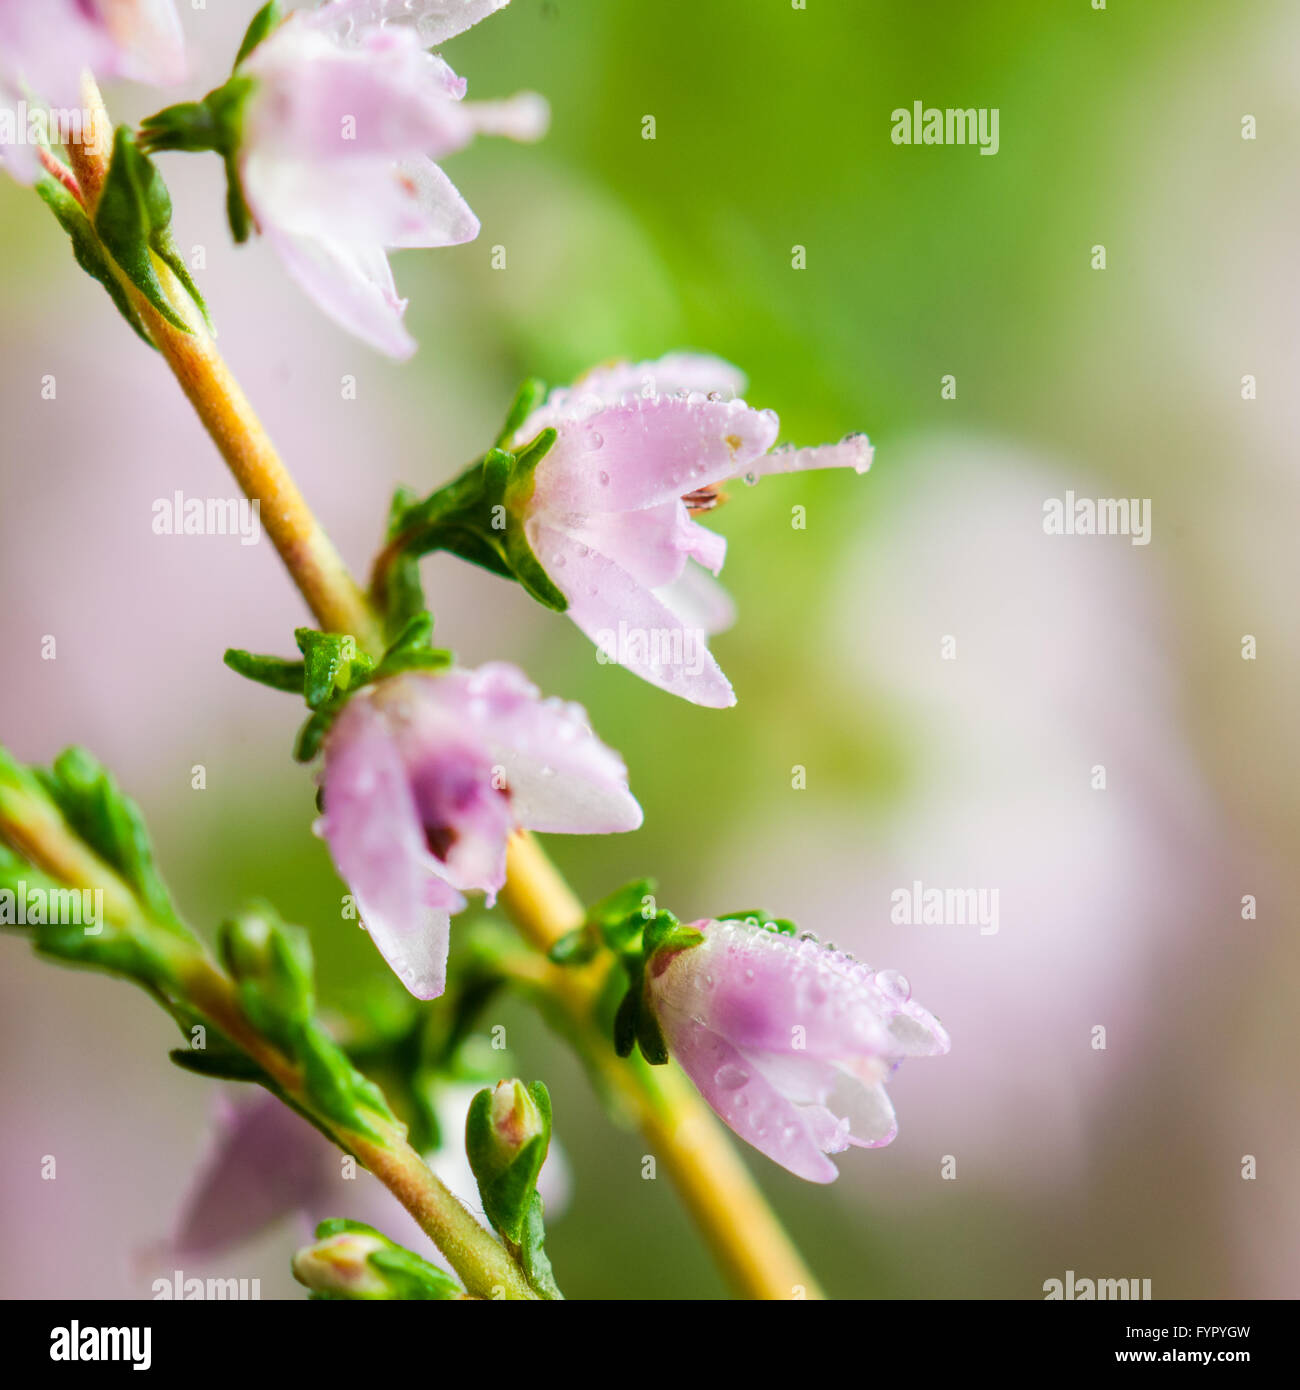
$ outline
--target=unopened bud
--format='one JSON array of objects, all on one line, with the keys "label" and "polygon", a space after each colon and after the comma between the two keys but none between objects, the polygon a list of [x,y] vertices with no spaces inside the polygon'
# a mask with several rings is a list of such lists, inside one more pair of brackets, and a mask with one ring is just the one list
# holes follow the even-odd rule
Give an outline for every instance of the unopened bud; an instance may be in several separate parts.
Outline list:
[{"label": "unopened bud", "polygon": [[539,1173],[548,1151],[551,1131],[551,1107],[548,1092],[540,1081],[528,1086],[516,1079],[500,1081],[494,1089],[478,1091],[471,1103],[466,1121],[466,1149],[470,1165],[478,1184],[484,1210],[493,1227],[513,1241],[518,1241]]},{"label": "unopened bud", "polygon": [[448,1274],[392,1241],[373,1227],[347,1220],[329,1220],[317,1227],[317,1242],[298,1251],[292,1259],[293,1276],[321,1299],[364,1300],[445,1300],[462,1298],[462,1290]]}]

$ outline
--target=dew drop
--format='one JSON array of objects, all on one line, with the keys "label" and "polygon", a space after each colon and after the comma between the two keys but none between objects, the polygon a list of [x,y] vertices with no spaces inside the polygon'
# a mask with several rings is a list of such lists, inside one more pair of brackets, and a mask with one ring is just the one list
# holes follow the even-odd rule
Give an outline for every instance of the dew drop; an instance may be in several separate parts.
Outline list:
[{"label": "dew drop", "polygon": [[592,431],[587,438],[587,444],[589,449],[593,451],[599,450],[603,447],[604,441],[603,436],[597,432]]},{"label": "dew drop", "polygon": [[602,470],[597,475],[599,484],[602,486],[608,486],[610,479],[608,472]]},{"label": "dew drop", "polygon": [[875,975],[875,984],[892,1000],[899,1003],[907,1002],[910,998],[911,994],[910,984],[905,975],[898,971],[892,970],[882,970]]},{"label": "dew drop", "polygon": [[749,1079],[749,1073],[741,1067],[734,1064],[725,1064],[714,1073],[714,1083],[720,1088],[728,1091],[737,1090],[746,1084]]}]

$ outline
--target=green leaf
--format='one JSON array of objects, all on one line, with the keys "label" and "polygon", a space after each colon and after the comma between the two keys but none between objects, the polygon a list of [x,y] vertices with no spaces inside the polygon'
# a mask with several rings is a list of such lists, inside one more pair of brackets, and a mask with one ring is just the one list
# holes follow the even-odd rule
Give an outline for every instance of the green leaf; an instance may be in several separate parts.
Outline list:
[{"label": "green leaf", "polygon": [[86,750],[74,746],[61,753],[48,773],[40,769],[36,775],[73,830],[134,889],[151,917],[188,938],[189,932],[182,926],[155,863],[146,825],[135,802],[122,793],[106,769]]},{"label": "green leaf", "polygon": [[284,923],[270,905],[259,903],[221,924],[218,933],[218,949],[224,964],[237,985],[244,1014],[257,1029],[292,1055],[300,1033],[314,1014],[313,960],[309,940],[303,929]]},{"label": "green leaf", "polygon": [[257,12],[250,23],[239,48],[233,67],[237,69],[253,51],[279,24],[283,18],[283,10],[278,0],[270,0]]},{"label": "green leaf", "polygon": [[134,135],[127,126],[119,126],[115,133],[112,158],[93,223],[100,240],[121,269],[166,321],[181,332],[192,333],[191,327],[173,306],[158,277],[153,258],[157,245],[169,235],[170,199],[158,170],[136,144]]},{"label": "green leaf", "polygon": [[345,1128],[372,1138],[381,1137],[373,1122],[377,1116],[393,1126],[397,1123],[381,1091],[360,1072],[319,1023],[310,1021],[301,1031],[293,1054],[303,1067],[304,1085],[310,1100],[325,1116]]},{"label": "green leaf", "polygon": [[36,183],[36,189],[71,240],[74,256],[79,266],[106,290],[115,307],[140,339],[153,349],[153,343],[120,282],[113,272],[102,246],[80,202],[59,180],[44,173]]},{"label": "green leaf", "polygon": [[536,1292],[547,1300],[563,1300],[564,1297],[555,1280],[551,1264],[545,1250],[544,1208],[540,1194],[534,1191],[526,1212],[520,1240],[520,1261],[527,1279]]},{"label": "green leaf", "polygon": [[267,655],[257,655],[241,649],[227,649],[223,658],[225,664],[239,675],[277,690],[302,695],[304,690],[305,666],[304,661],[293,661]]},{"label": "green leaf", "polygon": [[269,1082],[271,1078],[254,1062],[242,1053],[225,1051],[178,1048],[169,1051],[169,1059],[181,1069],[210,1079],[243,1082]]}]

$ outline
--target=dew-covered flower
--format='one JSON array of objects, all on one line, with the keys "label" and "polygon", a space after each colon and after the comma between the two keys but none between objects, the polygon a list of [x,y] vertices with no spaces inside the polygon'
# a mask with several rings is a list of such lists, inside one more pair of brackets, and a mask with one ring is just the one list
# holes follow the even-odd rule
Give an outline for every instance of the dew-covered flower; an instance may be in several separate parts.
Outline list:
[{"label": "dew-covered flower", "polygon": [[104,78],[119,77],[163,85],[181,80],[186,73],[182,32],[173,0],[0,0],[0,159],[11,174],[25,184],[34,181],[40,170],[39,149],[42,134],[52,144],[62,143],[64,137],[80,139],[82,129],[80,83],[84,69]]},{"label": "dew-covered flower", "polygon": [[466,82],[426,46],[449,39],[506,4],[506,0],[333,0],[314,11],[297,11],[260,43],[238,71],[255,83],[241,106],[237,167],[242,194],[258,228],[279,254],[291,276],[327,315],[375,348],[396,358],[409,357],[416,345],[403,324],[406,301],[398,297],[385,250],[460,244],[478,236],[479,221],[437,162],[463,148],[480,132],[529,141],[541,138],[549,120],[545,101],[531,92],[498,102],[464,102]]},{"label": "dew-covered flower", "polygon": [[746,919],[694,922],[704,941],[694,946],[665,945],[646,961],[645,990],[669,1050],[694,1082],[707,1102],[737,1135],[798,1176],[817,1183],[835,1180],[837,1168],[826,1155],[854,1147],[878,1147],[890,1143],[898,1130],[885,1083],[903,1058],[947,1053],[950,1039],[937,1019],[910,998],[910,986],[898,971],[878,971],[807,935],[796,938]]},{"label": "dew-covered flower", "polygon": [[521,672],[506,663],[490,663],[474,671],[454,670],[444,675],[407,673],[366,687],[349,701],[331,729],[324,746],[322,831],[338,870],[354,893],[360,916],[379,950],[411,993],[424,999],[443,993],[451,916],[465,905],[464,892],[483,891],[491,901],[504,883],[507,839],[518,828],[565,833],[611,833],[638,828],[642,810],[629,791],[623,759],[596,738],[580,705],[540,697]]},{"label": "dew-covered flower", "polygon": [[655,685],[703,706],[726,707],[736,702],[731,686],[707,648],[707,637],[729,625],[734,615],[730,599],[713,578],[724,564],[726,541],[698,521],[722,500],[720,485],[730,479],[819,468],[850,467],[861,474],[871,465],[872,449],[865,435],[814,448],[774,450],[780,424],[774,411],[754,409],[739,398],[745,379],[736,368],[714,357],[680,353],[637,365],[622,364],[596,369],[570,388],[554,391],[523,423],[514,438],[516,448],[549,426],[558,431],[555,442],[538,465],[524,526],[531,547],[568,604],[567,613],[600,648],[601,659],[621,663]]}]

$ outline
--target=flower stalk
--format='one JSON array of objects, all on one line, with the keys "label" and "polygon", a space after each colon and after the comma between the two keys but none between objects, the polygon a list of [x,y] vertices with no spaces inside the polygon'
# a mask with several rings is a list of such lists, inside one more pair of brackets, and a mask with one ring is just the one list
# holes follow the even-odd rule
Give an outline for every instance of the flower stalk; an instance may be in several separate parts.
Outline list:
[{"label": "flower stalk", "polygon": [[[113,269],[145,327],[247,498],[260,502],[261,521],[312,613],[326,631],[351,633],[366,651],[377,652],[383,645],[378,622],[282,460],[183,287],[160,260],[154,268],[175,311],[189,326],[189,332],[175,327],[114,264]],[[113,143],[111,121],[94,78],[87,73],[83,79],[83,108],[93,116],[81,142],[69,146],[69,155],[87,214],[92,220],[108,175]]]}]

